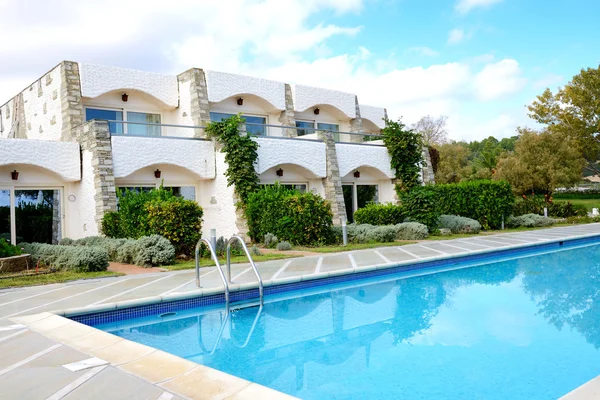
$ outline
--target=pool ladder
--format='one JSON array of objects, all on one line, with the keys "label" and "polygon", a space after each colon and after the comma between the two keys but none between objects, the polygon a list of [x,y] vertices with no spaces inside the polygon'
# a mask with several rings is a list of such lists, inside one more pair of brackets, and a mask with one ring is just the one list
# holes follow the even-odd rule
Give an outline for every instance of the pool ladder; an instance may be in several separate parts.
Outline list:
[{"label": "pool ladder", "polygon": [[200,289],[200,267],[199,263],[200,257],[200,247],[202,243],[206,244],[214,261],[224,287],[225,293],[226,312],[229,313],[230,309],[230,301],[229,284],[233,283],[231,279],[231,246],[236,240],[240,242],[250,264],[252,269],[258,280],[259,298],[260,307],[262,308],[263,304],[264,291],[263,288],[263,281],[250,253],[242,237],[235,235],[228,240],[226,254],[227,266],[227,278],[219,262],[216,251],[212,244],[208,239],[202,238],[198,241],[195,250],[195,262],[196,286]]}]

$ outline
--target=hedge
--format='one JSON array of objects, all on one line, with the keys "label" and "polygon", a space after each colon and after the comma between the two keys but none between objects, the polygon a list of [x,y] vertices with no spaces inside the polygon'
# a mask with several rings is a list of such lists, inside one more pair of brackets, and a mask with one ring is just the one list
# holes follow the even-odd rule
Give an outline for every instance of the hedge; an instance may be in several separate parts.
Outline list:
[{"label": "hedge", "polygon": [[402,205],[411,219],[424,223],[432,230],[431,222],[435,217],[434,228],[440,215],[456,215],[476,220],[486,229],[497,229],[501,228],[503,216],[507,218],[512,214],[515,199],[509,184],[504,181],[481,180],[457,183],[425,186],[416,188],[402,197]]},{"label": "hedge", "polygon": [[30,254],[34,262],[38,262],[45,266],[61,270],[68,270],[78,272],[86,272],[105,271],[109,264],[108,252],[104,249],[99,247],[87,247],[45,244],[37,243],[22,243],[21,245],[26,253]]},{"label": "hedge", "polygon": [[364,207],[357,210],[354,214],[354,219],[357,224],[388,225],[398,224],[404,222],[406,215],[402,207],[391,203],[381,204],[369,203]]},{"label": "hedge", "polygon": [[[401,223],[401,224],[377,226],[369,224],[349,224],[347,227],[348,241],[352,243],[368,243],[373,242],[377,243],[392,242],[396,240],[421,240],[428,237],[428,227],[422,224],[414,222]],[[341,227],[335,227],[336,235],[340,242],[342,236]]]},{"label": "hedge", "polygon": [[541,216],[537,214],[526,214],[521,216],[513,217],[509,218],[507,222],[508,227],[514,228],[523,227],[540,227],[551,226],[556,222],[552,218]]},{"label": "hedge", "polygon": [[574,190],[570,190],[558,192],[554,192],[552,196],[555,199],[564,199],[568,200],[577,199],[600,199],[600,191],[593,189],[592,190],[580,191]]},{"label": "hedge", "polygon": [[332,222],[333,216],[329,202],[318,195],[313,193],[301,193],[297,191],[287,189],[277,184],[272,186],[265,186],[256,192],[249,194],[244,212],[248,223],[250,237],[256,242],[261,242],[268,233],[275,235],[280,241],[287,241],[295,245],[313,245],[333,242]]}]

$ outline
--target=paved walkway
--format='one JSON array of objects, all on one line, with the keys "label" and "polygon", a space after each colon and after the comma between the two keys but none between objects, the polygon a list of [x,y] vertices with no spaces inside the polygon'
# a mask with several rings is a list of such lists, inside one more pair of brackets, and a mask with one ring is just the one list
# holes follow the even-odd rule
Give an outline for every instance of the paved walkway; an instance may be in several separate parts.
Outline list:
[{"label": "paved walkway", "polygon": [[[172,399],[180,398],[161,387],[143,380],[113,365],[81,365],[82,361],[90,359],[90,355],[73,349],[11,320],[12,318],[65,309],[103,305],[149,297],[166,296],[188,292],[197,292],[193,270],[188,271],[164,272],[80,281],[52,285],[0,290],[0,398],[5,399]],[[475,252],[551,241],[600,233],[600,224],[589,224],[530,231],[439,241],[429,241],[404,246],[380,248],[260,263],[258,267],[266,284],[293,282],[304,279],[369,269],[377,266],[469,254]],[[231,280],[241,288],[255,283],[255,278],[247,263],[232,267]],[[212,291],[222,286],[215,267],[201,269],[201,284],[204,291]],[[75,363],[76,367],[69,369],[63,365]],[[199,393],[198,398],[224,398],[205,396]]]}]

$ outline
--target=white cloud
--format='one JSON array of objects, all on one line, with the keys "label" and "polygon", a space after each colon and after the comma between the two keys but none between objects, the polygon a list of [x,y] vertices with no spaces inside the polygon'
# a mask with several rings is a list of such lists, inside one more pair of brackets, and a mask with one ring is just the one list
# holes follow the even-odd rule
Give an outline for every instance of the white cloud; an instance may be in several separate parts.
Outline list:
[{"label": "white cloud", "polygon": [[462,41],[466,37],[465,32],[464,30],[455,28],[450,31],[447,42],[449,43],[447,44],[457,44]]},{"label": "white cloud", "polygon": [[555,86],[565,81],[565,78],[561,75],[554,74],[552,73],[548,73],[533,83],[534,88],[539,89],[544,89],[548,87]]},{"label": "white cloud", "polygon": [[517,61],[512,59],[504,59],[496,63],[488,64],[475,76],[474,85],[476,93],[481,100],[492,100],[508,94],[514,93],[522,89],[526,82],[522,75],[521,70]]},{"label": "white cloud", "polygon": [[430,57],[435,57],[439,55],[440,54],[438,51],[434,50],[429,47],[425,46],[414,46],[416,47],[411,47],[406,51],[417,53],[423,56]]},{"label": "white cloud", "polygon": [[459,13],[464,14],[468,13],[473,9],[479,7],[484,7],[492,5],[500,2],[504,0],[459,0],[455,6],[455,8]]},{"label": "white cloud", "polygon": [[[320,22],[316,17],[320,11],[337,13],[359,13],[363,6],[362,0],[202,0],[172,0],[166,8],[163,1],[130,0],[80,1],[58,0],[52,3],[39,0],[35,6],[16,0],[0,0],[3,10],[0,36],[12,39],[0,41],[0,57],[11,62],[0,63],[0,105],[63,59],[140,69],[157,72],[178,73],[192,67],[219,70],[358,93],[361,103],[387,107],[390,118],[403,116],[407,123],[414,122],[424,115],[448,115],[452,138],[464,137],[485,131],[504,134],[512,122],[510,113],[492,114],[488,117],[472,116],[467,105],[480,99],[489,100],[519,92],[523,82],[517,60],[503,60],[495,63],[492,56],[403,69],[397,68],[398,56],[392,52],[372,54],[367,43],[359,42],[361,32],[369,27],[335,25],[327,21]],[[329,45],[333,37],[345,38],[347,48],[354,44],[355,51],[341,53]],[[437,51],[422,46],[409,49],[425,56],[435,56]],[[114,10],[119,10],[120,19],[115,19]],[[461,39],[467,35],[460,31]]]}]

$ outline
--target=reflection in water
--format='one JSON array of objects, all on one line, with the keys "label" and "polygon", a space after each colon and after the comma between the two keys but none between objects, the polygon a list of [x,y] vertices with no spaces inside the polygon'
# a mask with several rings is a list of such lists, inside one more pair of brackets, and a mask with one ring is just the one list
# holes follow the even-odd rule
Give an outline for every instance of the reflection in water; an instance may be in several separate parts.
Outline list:
[{"label": "reflection in water", "polygon": [[159,322],[154,318],[116,323],[102,328],[119,335],[303,398],[313,399],[428,398],[534,399],[557,398],[600,373],[599,300],[600,246],[583,248],[407,279],[400,279],[267,303],[261,311],[256,307],[237,310],[228,315],[221,310],[183,311],[169,321]]}]

